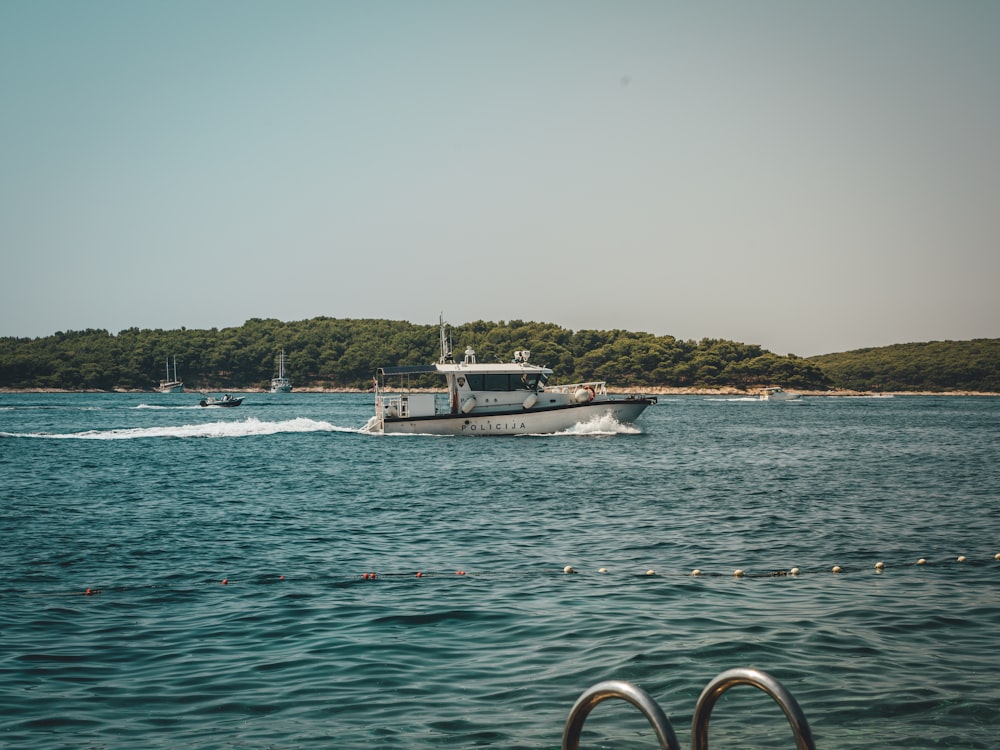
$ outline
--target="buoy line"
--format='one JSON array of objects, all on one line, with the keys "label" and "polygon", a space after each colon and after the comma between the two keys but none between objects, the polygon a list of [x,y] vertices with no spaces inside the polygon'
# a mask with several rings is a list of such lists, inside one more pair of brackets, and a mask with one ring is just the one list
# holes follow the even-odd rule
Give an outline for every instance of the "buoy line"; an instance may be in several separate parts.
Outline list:
[{"label": "buoy line", "polygon": [[[673,571],[664,572],[651,568],[623,573],[632,578],[787,578],[824,574],[837,576],[868,572],[880,575],[894,570],[933,567],[955,566],[978,567],[1000,562],[1000,552],[989,558],[973,559],[963,555],[933,560],[922,557],[914,561],[890,563],[881,560],[864,567],[845,567],[837,564],[827,567],[800,568],[795,567],[756,571],[739,568],[724,572],[694,568],[687,572]],[[535,570],[515,569],[504,571],[493,570],[469,571],[462,569],[451,571],[431,571],[415,570],[400,572],[382,572],[372,571],[346,576],[330,576],[328,582],[345,585],[383,580],[489,578],[561,575],[566,576],[593,574],[604,577],[613,573],[606,565],[590,571],[567,565],[560,569],[546,568]],[[258,574],[240,578],[224,577],[187,585],[169,584],[145,584],[92,587],[56,592],[21,591],[11,588],[0,590],[0,597],[12,595],[38,597],[82,596],[87,597],[141,590],[155,589],[178,592],[193,591],[205,586],[228,586],[237,584],[266,585],[279,584],[296,580],[281,574]],[[298,580],[317,581],[318,576],[301,576]]]},{"label": "buoy line", "polygon": [[[814,574],[838,574],[854,573],[866,570],[873,570],[877,573],[887,572],[887,564],[883,561],[878,561],[869,568],[845,568],[839,564],[829,567],[804,569],[797,567],[752,572],[738,567],[729,573],[706,571],[696,567],[688,573],[661,573],[651,568],[643,574],[634,574],[638,576],[683,577],[732,577],[736,578],[755,577],[759,578],[792,577]],[[910,568],[921,566],[940,566],[952,564],[965,564],[974,565],[981,563],[1000,562],[1000,553],[996,553],[990,560],[972,561],[964,555],[942,560],[930,561],[925,558],[920,558],[913,562],[892,564],[891,569]],[[607,569],[603,568],[599,572],[606,573]],[[579,572],[574,569],[565,572]]]}]

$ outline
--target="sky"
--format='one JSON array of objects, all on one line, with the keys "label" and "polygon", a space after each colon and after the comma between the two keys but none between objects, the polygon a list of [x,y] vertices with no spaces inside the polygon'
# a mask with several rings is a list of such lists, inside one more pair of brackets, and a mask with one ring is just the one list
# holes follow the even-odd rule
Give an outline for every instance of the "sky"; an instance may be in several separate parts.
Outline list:
[{"label": "sky", "polygon": [[526,320],[579,329],[626,329],[691,340],[727,339],[803,356],[910,342],[1000,337],[1000,7],[994,0],[703,0],[371,0],[169,0],[2,0],[0,9],[0,336],[36,337],[86,328],[224,328],[255,318],[381,318],[419,323]]}]

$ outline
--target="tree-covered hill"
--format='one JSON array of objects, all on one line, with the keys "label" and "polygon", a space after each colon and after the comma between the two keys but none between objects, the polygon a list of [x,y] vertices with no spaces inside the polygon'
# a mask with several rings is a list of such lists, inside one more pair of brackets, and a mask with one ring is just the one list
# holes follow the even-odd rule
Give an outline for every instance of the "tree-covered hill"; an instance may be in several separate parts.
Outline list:
[{"label": "tree-covered hill", "polygon": [[[438,326],[376,319],[337,319],[322,317],[297,322],[251,319],[238,328],[155,330],[132,328],[113,334],[103,330],[66,331],[42,338],[0,338],[0,387],[70,389],[153,389],[165,375],[166,362],[176,357],[178,373],[189,389],[223,390],[265,387],[274,373],[277,351],[286,349],[290,377],[296,387],[367,388],[376,367],[434,362],[439,356]],[[553,324],[515,320],[498,322],[476,321],[449,329],[458,358],[466,347],[475,348],[479,361],[509,361],[515,350],[530,349],[533,362],[554,368],[556,383],[603,378],[612,387],[753,387],[773,384],[809,390],[962,391],[1000,392],[1000,338],[905,344],[804,358],[776,355],[758,346],[717,339],[693,341],[624,330],[569,330]]]},{"label": "tree-covered hill", "polygon": [[[42,338],[0,338],[0,388],[101,389],[153,389],[165,374],[166,360],[176,358],[178,375],[189,389],[218,390],[264,387],[273,375],[276,355],[282,347],[287,353],[289,374],[295,387],[367,388],[376,367],[434,362],[439,356],[438,326],[376,319],[337,319],[323,317],[293,322],[253,318],[237,328],[156,330],[130,328],[113,335],[105,330],[66,331]],[[717,339],[693,341],[620,330],[569,330],[553,324],[515,320],[495,322],[477,321],[450,328],[457,358],[466,347],[475,348],[479,361],[509,361],[515,350],[530,349],[533,362],[554,368],[554,383],[604,379],[612,388],[661,386],[745,388],[771,384],[803,389],[822,389],[833,385],[815,362],[792,356],[778,356],[758,346]]]},{"label": "tree-covered hill", "polygon": [[864,349],[807,358],[809,362],[818,366],[828,375],[835,387],[855,390],[922,391],[948,392],[953,391],[1000,392],[1000,339],[976,339],[967,341],[940,341],[900,344],[885,347]]}]

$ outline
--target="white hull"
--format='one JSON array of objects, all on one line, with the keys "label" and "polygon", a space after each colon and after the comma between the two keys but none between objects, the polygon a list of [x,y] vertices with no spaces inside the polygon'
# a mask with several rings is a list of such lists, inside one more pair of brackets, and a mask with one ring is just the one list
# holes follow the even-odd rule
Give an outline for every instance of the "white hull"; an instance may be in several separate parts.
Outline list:
[{"label": "white hull", "polygon": [[787,401],[800,400],[801,394],[785,391],[780,388],[763,388],[760,395],[760,400],[767,401]]},{"label": "white hull", "polygon": [[521,435],[558,433],[603,417],[610,417],[623,424],[633,423],[650,404],[650,399],[640,398],[611,399],[561,407],[486,415],[454,414],[412,418],[383,419],[380,431],[376,423],[375,430],[388,434],[470,435]]}]

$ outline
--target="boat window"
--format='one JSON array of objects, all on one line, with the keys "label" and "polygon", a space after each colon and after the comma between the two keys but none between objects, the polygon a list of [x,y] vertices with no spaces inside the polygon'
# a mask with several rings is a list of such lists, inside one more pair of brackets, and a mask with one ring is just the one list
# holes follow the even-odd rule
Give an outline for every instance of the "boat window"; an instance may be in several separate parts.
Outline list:
[{"label": "boat window", "polygon": [[545,378],[543,374],[540,378],[540,373],[526,373],[520,377],[520,382],[517,387],[520,389],[531,390],[536,390],[540,383],[544,385]]},{"label": "boat window", "polygon": [[469,388],[475,391],[503,391],[534,390],[541,384],[543,387],[548,375],[544,373],[525,373],[523,374],[468,374],[466,378]]},{"label": "boat window", "polygon": [[509,384],[509,376],[506,374],[485,374],[484,390],[491,391],[506,391],[511,390]]}]

